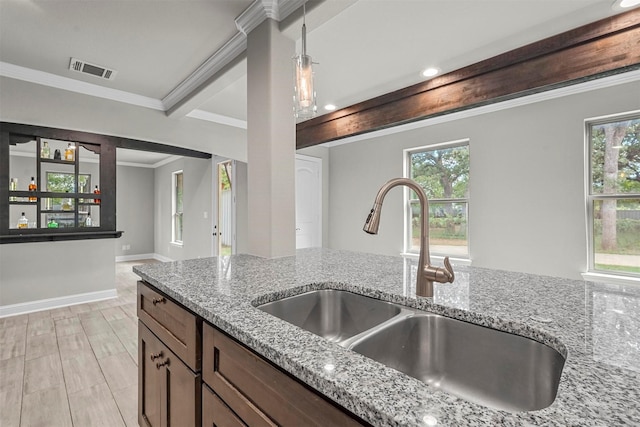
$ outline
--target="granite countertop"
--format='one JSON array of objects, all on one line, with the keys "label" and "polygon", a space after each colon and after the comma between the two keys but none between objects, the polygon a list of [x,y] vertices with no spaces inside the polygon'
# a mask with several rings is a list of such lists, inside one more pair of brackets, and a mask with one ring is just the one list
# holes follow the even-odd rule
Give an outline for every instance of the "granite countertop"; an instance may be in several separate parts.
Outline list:
[{"label": "granite countertop", "polygon": [[[415,262],[402,258],[324,249],[297,250],[296,256],[269,260],[247,255],[192,260],[135,266],[134,270],[140,277],[293,375],[368,422],[377,426],[424,426],[426,421],[446,426],[480,425],[530,426],[601,426],[640,425],[640,287],[596,283],[454,265],[457,280],[452,284],[435,284],[434,298],[415,298]],[[460,399],[256,309],[255,305],[313,289],[343,289],[473,322],[533,338],[554,348],[567,356],[555,403],[539,411],[513,413],[492,409]],[[336,368],[330,371],[323,369],[328,363]]]}]

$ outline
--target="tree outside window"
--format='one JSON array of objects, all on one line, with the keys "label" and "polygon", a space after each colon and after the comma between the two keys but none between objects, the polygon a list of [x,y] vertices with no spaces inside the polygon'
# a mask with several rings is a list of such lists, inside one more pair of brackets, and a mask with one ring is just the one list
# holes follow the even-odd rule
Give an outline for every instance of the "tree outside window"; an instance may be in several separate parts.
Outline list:
[{"label": "tree outside window", "polygon": [[[432,253],[457,257],[469,257],[468,240],[468,195],[469,173],[469,156],[468,141],[443,145],[436,148],[425,147],[408,151],[409,176],[423,188],[429,200],[429,237],[430,249]],[[410,233],[408,252],[419,252],[420,222],[420,206],[416,194],[411,190],[409,204]]]},{"label": "tree outside window", "polygon": [[640,115],[636,114],[612,120],[593,122],[588,125],[590,160],[590,187],[588,204],[590,223],[590,270],[613,272],[640,276]]}]

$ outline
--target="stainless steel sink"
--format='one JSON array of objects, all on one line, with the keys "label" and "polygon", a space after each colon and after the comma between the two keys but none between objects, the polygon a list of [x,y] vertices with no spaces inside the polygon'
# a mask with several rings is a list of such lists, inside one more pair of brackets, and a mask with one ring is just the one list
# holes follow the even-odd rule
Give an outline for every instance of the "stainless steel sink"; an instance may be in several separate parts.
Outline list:
[{"label": "stainless steel sink", "polygon": [[497,409],[514,412],[538,410],[549,406],[555,399],[565,359],[558,351],[534,340],[450,318],[344,291],[334,290],[318,290],[260,305],[257,308],[429,384],[466,400]]},{"label": "stainless steel sink", "polygon": [[494,408],[513,412],[537,410],[549,406],[555,399],[564,363],[564,357],[554,349],[530,339],[434,314],[421,312],[389,324],[361,339],[351,346],[352,350],[466,400]]},{"label": "stainless steel sink", "polygon": [[271,302],[258,306],[259,309],[329,340],[336,342],[342,342],[363,332],[401,313],[401,307],[390,303],[345,291],[335,290],[317,290]]}]

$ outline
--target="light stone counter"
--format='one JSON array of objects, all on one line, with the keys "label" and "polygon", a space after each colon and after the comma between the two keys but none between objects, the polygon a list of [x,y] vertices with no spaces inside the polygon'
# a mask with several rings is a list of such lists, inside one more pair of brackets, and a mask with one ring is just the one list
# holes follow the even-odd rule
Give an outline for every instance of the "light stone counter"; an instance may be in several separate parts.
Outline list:
[{"label": "light stone counter", "polygon": [[[603,426],[640,425],[640,287],[609,285],[454,265],[456,280],[454,284],[435,284],[434,298],[415,298],[415,265],[403,258],[321,249],[306,249],[297,252],[297,256],[270,260],[246,255],[143,265],[133,268],[140,277],[293,375],[368,422],[377,426],[425,426],[425,420],[443,426],[484,425],[523,426]],[[322,288],[343,289],[519,334],[544,342],[567,356],[556,400],[550,407],[538,411],[513,413],[494,410],[462,400],[256,309],[254,305],[310,290]],[[336,367],[331,372],[323,369],[328,363]]]}]

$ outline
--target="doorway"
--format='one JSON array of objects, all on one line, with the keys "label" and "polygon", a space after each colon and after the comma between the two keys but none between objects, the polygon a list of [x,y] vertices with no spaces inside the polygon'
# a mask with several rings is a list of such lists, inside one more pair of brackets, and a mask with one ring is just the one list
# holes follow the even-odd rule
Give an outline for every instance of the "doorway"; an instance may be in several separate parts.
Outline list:
[{"label": "doorway", "polygon": [[214,204],[213,209],[214,214],[212,224],[213,228],[212,237],[213,247],[212,252],[214,256],[227,256],[235,253],[235,190],[234,186],[235,180],[235,161],[224,158],[214,157],[214,191],[213,200]]},{"label": "doorway", "polygon": [[296,242],[296,249],[322,246],[322,159],[303,155],[296,155],[295,168]]}]

